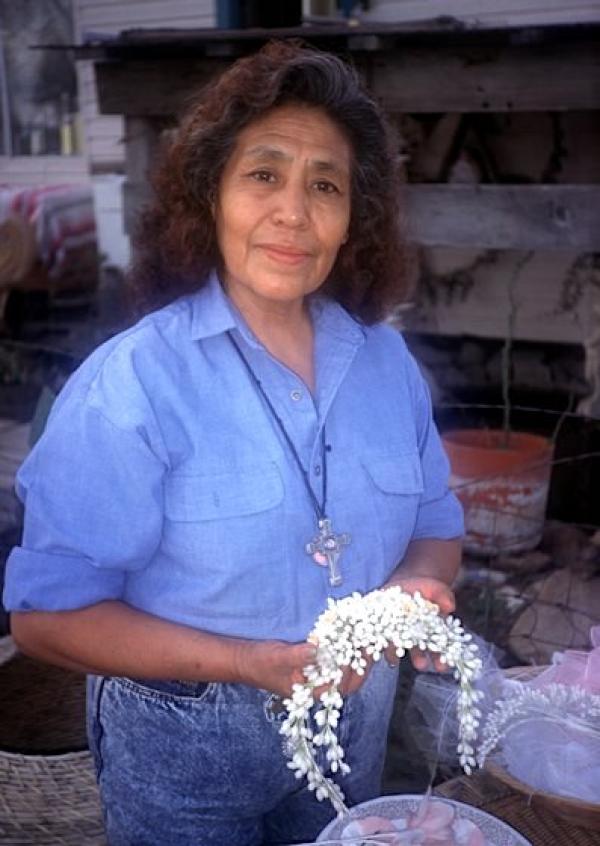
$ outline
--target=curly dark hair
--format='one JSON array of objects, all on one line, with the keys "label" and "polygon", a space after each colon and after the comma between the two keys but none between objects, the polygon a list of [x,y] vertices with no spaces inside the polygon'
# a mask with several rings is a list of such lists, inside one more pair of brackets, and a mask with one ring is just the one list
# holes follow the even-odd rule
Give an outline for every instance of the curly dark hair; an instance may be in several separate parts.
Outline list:
[{"label": "curly dark hair", "polygon": [[211,270],[220,264],[212,206],[223,170],[242,128],[272,109],[291,102],[321,108],[344,133],[352,145],[351,214],[348,241],[341,247],[329,276],[322,288],[359,320],[370,325],[386,316],[406,296],[406,253],[400,237],[398,158],[392,133],[379,107],[365,90],[353,68],[335,56],[295,42],[271,42],[252,55],[238,60],[216,80],[204,87],[157,164],[152,181],[155,194],[154,202],[142,213],[134,242],[137,254],[128,279],[138,308],[148,311],[205,285]]}]

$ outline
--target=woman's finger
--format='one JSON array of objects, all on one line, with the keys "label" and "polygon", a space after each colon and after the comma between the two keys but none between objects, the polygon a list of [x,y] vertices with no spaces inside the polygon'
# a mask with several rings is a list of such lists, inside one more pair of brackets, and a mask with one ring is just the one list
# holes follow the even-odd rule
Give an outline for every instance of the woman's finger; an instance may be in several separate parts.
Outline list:
[{"label": "woman's finger", "polygon": [[438,604],[441,614],[446,615],[452,613],[455,609],[456,606],[454,593],[449,587],[440,591],[436,599],[436,604]]},{"label": "woman's finger", "polygon": [[400,660],[396,653],[396,648],[394,645],[390,645],[385,649],[384,653],[385,659],[387,663],[390,667],[395,667],[399,666]]},{"label": "woman's finger", "polygon": [[413,649],[410,653],[412,663],[415,669],[421,672],[428,670],[430,665],[430,660],[428,654],[424,651],[417,649]]},{"label": "woman's finger", "polygon": [[435,670],[437,672],[447,672],[449,668],[447,664],[443,662],[438,654],[423,650],[413,649],[410,654],[413,666],[420,672]]}]

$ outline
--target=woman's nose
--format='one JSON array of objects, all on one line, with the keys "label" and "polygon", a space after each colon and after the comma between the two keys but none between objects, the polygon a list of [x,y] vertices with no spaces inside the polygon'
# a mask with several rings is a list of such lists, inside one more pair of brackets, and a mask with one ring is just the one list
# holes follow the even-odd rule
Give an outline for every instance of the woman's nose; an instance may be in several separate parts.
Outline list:
[{"label": "woman's nose", "polygon": [[305,226],[308,220],[308,212],[305,192],[303,186],[288,185],[278,194],[277,203],[274,212],[274,220],[277,225],[284,225],[296,228]]}]

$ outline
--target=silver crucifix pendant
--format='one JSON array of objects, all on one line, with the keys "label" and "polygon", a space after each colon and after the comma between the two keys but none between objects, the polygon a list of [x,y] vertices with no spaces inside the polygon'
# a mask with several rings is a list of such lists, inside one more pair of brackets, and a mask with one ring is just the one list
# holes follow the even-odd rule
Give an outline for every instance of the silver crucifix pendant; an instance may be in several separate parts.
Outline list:
[{"label": "silver crucifix pendant", "polygon": [[319,566],[327,566],[329,570],[329,584],[336,587],[342,583],[342,577],[338,565],[343,546],[347,546],[351,542],[351,537],[348,533],[337,534],[332,530],[331,521],[327,517],[318,520],[318,533],[311,542],[306,545],[305,550]]}]

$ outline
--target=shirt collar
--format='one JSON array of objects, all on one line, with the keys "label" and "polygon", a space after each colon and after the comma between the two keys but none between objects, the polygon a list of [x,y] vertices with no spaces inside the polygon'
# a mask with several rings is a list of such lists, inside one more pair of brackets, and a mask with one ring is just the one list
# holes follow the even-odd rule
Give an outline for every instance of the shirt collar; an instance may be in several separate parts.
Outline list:
[{"label": "shirt collar", "polygon": [[[226,295],[214,270],[205,285],[191,298],[192,317],[191,328],[191,340],[199,340],[218,335],[232,329],[237,328],[248,343],[256,347],[259,343],[247,325],[242,315]],[[316,331],[325,331],[359,347],[365,340],[365,329],[336,302],[325,296],[318,294],[310,298],[310,309]]]},{"label": "shirt collar", "polygon": [[366,335],[364,327],[345,310],[340,304],[328,297],[318,294],[311,298],[309,305],[315,331],[323,331],[358,347],[364,342]]},{"label": "shirt collar", "polygon": [[191,340],[199,340],[218,335],[236,327],[236,320],[233,313],[231,304],[223,290],[216,272],[212,271],[208,280],[197,293],[191,296],[192,319],[191,324]]}]

